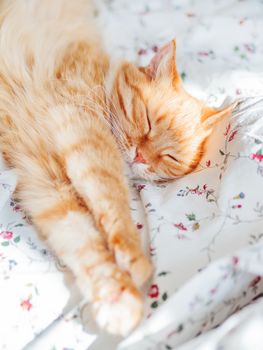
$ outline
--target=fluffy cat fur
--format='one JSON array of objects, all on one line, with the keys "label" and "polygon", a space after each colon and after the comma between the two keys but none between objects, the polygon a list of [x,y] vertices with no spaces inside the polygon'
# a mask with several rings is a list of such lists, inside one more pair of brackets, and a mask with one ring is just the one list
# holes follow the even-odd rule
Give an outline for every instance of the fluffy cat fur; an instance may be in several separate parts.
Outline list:
[{"label": "fluffy cat fur", "polygon": [[94,22],[90,2],[83,0],[16,0],[12,1],[2,1],[0,39],[0,147],[8,164],[16,170],[18,177],[17,195],[36,228],[59,258],[63,259],[72,271],[85,298],[91,301],[96,321],[103,328],[112,333],[126,335],[138,324],[143,314],[143,298],[138,288],[151,276],[152,267],[142,250],[138,233],[132,221],[129,209],[127,187],[123,173],[123,158],[128,162],[136,175],[152,181],[169,180],[191,172],[197,165],[203,152],[204,144],[216,121],[231,111],[232,106],[220,112],[207,107],[184,90],[175,64],[175,40],[159,50],[147,67],[139,67],[127,61],[120,61],[112,67],[109,56],[103,50]]}]

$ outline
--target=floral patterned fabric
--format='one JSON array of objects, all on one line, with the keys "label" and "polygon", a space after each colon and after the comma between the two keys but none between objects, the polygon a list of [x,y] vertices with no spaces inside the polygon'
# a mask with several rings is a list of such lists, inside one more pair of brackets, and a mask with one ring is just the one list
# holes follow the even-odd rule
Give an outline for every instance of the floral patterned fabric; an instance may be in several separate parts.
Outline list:
[{"label": "floral patterned fabric", "polygon": [[216,329],[210,331],[190,341],[178,348],[178,350],[201,350],[205,349],[210,350],[231,350],[235,349],[250,350],[260,350],[262,347],[263,338],[262,331],[263,322],[262,313],[263,308],[262,297],[253,302],[243,309],[227,319],[223,324]]},{"label": "floral patterned fabric", "polygon": [[198,169],[193,173],[173,183],[155,186],[141,181],[131,185],[131,210],[146,247],[150,242],[150,251],[155,267],[155,274],[146,298],[146,319],[131,336],[117,345],[117,340],[96,335],[89,314],[88,306],[82,303],[72,281],[72,277],[39,239],[19,206],[12,198],[16,180],[13,172],[1,166],[0,181],[0,349],[75,349],[138,349],[142,350],[171,349],[186,346],[188,350],[198,348],[187,341],[221,323],[229,316],[263,293],[263,240],[263,118],[263,80],[262,65],[263,43],[263,4],[261,0],[198,0],[148,0],[98,0],[99,16],[107,47],[114,56],[124,56],[142,65],[146,63],[158,48],[173,37],[177,37],[177,54],[178,66],[186,88],[195,95],[202,98],[212,105],[220,106],[227,97],[231,99],[241,98],[242,102],[230,119],[220,122],[209,140],[206,152]]}]

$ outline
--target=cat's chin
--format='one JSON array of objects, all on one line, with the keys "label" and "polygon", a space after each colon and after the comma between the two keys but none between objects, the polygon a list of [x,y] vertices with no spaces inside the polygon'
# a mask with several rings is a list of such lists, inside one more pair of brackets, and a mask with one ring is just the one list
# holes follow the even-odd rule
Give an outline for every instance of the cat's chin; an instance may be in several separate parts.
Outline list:
[{"label": "cat's chin", "polygon": [[149,173],[147,170],[147,166],[146,166],[143,164],[136,164],[128,162],[125,162],[125,175],[130,179],[134,181],[137,180],[137,181],[142,180],[149,182],[154,183],[161,180],[159,176],[153,173]]},{"label": "cat's chin", "polygon": [[155,174],[149,174],[145,173],[141,174],[136,172],[131,171],[130,179],[131,179],[135,181],[139,181],[141,180],[146,181],[150,183],[159,183],[164,182],[167,180],[160,179],[160,177]]},{"label": "cat's chin", "polygon": [[154,174],[139,174],[135,172],[134,172],[130,169],[130,173],[125,175],[129,177],[128,178],[134,181],[146,181],[150,183],[159,185],[168,183],[176,181],[176,179],[166,178],[160,178],[158,175]]}]

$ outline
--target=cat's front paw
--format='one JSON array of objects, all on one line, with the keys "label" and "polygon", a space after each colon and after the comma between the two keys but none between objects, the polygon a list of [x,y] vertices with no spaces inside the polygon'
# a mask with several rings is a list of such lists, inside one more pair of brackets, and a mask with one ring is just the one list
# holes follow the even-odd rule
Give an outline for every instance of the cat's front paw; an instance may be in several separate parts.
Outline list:
[{"label": "cat's front paw", "polygon": [[143,315],[143,301],[141,296],[137,289],[132,286],[124,287],[117,292],[112,292],[102,299],[93,302],[93,308],[95,319],[99,326],[108,332],[116,335],[127,336],[138,324],[141,320]]}]

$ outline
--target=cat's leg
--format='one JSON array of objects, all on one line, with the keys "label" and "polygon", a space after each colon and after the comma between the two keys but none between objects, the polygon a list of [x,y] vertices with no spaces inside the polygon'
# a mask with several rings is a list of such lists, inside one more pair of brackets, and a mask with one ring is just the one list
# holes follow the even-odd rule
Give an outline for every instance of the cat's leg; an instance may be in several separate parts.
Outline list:
[{"label": "cat's leg", "polygon": [[114,254],[117,262],[121,268],[129,271],[135,283],[140,286],[150,277],[152,270],[151,262],[145,256],[141,246],[141,241],[137,229],[132,221],[129,207],[128,196],[128,191],[123,172],[123,166],[120,152],[117,147],[116,143],[108,127],[103,120],[95,116],[88,118],[83,119],[78,122],[78,117],[72,110],[72,115],[67,114],[67,120],[73,119],[74,123],[66,123],[64,114],[64,125],[60,124],[60,130],[55,141],[59,148],[59,152],[63,155],[66,171],[76,190],[85,201],[93,213],[97,227],[104,233],[111,250]]},{"label": "cat's leg", "polygon": [[18,194],[23,206],[32,218],[35,225],[59,258],[63,260],[75,275],[82,294],[91,302],[97,323],[109,332],[116,334],[127,335],[139,322],[143,314],[143,303],[141,294],[134,285],[128,273],[122,270],[117,266],[113,255],[107,247],[107,243],[101,234],[95,227],[93,218],[85,204],[77,195],[71,184],[63,174],[59,165],[50,157],[43,161],[36,155],[35,160],[22,154],[20,158],[21,165],[26,168],[18,170],[19,178],[19,189]]}]

